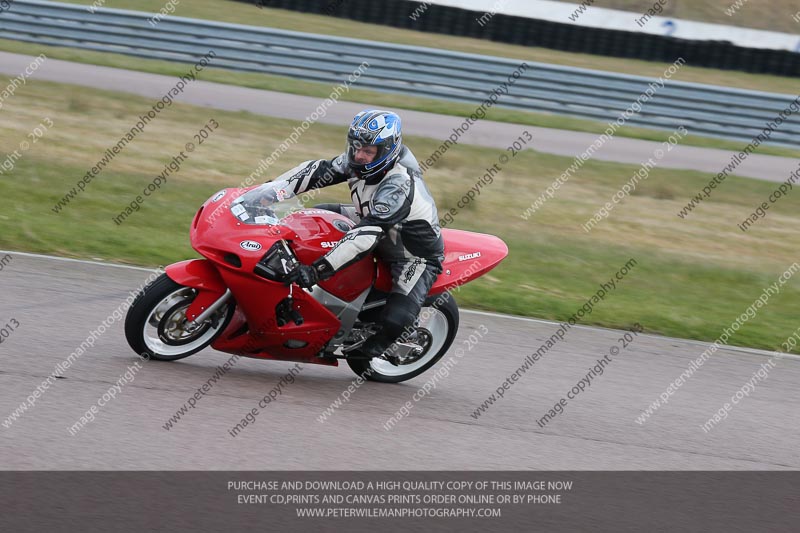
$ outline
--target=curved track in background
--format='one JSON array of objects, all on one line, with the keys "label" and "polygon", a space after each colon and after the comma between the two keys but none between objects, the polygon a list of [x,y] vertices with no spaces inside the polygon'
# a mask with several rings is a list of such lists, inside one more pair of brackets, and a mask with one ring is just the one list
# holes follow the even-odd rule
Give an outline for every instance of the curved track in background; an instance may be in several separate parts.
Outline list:
[{"label": "curved track in background", "polygon": [[[231,111],[247,111],[255,114],[302,121],[320,105],[322,98],[294,95],[196,80],[188,86],[175,101],[206,107]],[[176,83],[173,77],[53,59],[48,59],[38,69],[32,79],[59,82],[156,98],[160,98]],[[533,149],[542,152],[571,157],[581,154],[598,138],[598,134],[569,131],[481,120],[474,124],[459,138],[459,143],[504,149],[527,129],[534,138]],[[659,167],[693,170],[716,174],[730,163],[733,151],[677,145],[658,163]],[[404,131],[408,134],[446,140],[464,122],[464,118],[398,109],[402,114]],[[651,157],[661,143],[614,136],[592,155],[592,159],[640,165]],[[796,159],[755,154],[750,156],[736,168],[735,175],[777,182],[784,182],[797,167]],[[317,122],[345,127],[359,111],[373,105],[339,101]],[[34,60],[32,56],[0,52],[0,73],[16,77]]]},{"label": "curved track in background", "polygon": [[[514,384],[504,397],[476,420],[470,415],[558,326],[547,322],[464,311],[455,347],[462,346],[469,334],[484,327],[489,333],[442,378],[428,396],[415,403],[411,396],[433,376],[433,370],[398,386],[366,382],[324,423],[317,418],[353,381],[354,375],[344,364],[336,369],[306,364],[285,391],[235,438],[227,432],[293,367],[292,363],[242,359],[168,432],[162,426],[231,356],[208,349],[176,363],[144,362],[136,377],[74,437],[67,429],[139,359],[128,349],[119,320],[49,388],[39,400],[7,429],[0,424],[0,452],[4,469],[215,470],[314,469],[483,470],[730,469],[800,469],[798,412],[800,364],[796,357],[775,358],[776,368],[715,428],[706,434],[700,427],[769,359],[765,352],[722,348],[646,424],[637,424],[634,419],[704,350],[704,343],[641,335],[544,429],[536,423],[619,339],[619,331],[580,327],[573,330]],[[145,270],[11,253],[14,259],[0,270],[0,323],[15,318],[20,326],[0,346],[0,423],[149,275]],[[386,432],[383,424],[407,401],[412,403],[411,413]]]}]

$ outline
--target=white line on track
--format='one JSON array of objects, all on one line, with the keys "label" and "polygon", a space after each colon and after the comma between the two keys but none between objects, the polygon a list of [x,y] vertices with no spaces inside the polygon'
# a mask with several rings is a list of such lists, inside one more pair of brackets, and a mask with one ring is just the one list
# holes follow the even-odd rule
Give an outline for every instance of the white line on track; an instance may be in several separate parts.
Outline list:
[{"label": "white line on track", "polygon": [[[71,262],[94,265],[135,270],[154,273],[157,269],[128,265],[110,263],[99,261],[68,258],[48,255],[7,250],[0,250],[0,253],[45,259],[57,261]],[[533,318],[467,309],[460,309],[460,312],[491,317],[558,326],[560,322],[549,320]],[[767,357],[775,357],[785,359],[791,359],[800,361],[800,355],[797,355],[751,348],[728,345],[724,345],[719,349],[723,349]],[[709,342],[648,334],[642,334],[649,337],[693,344],[704,347],[711,346]],[[624,331],[610,328],[604,328],[593,326],[575,325],[576,328],[597,331]]]}]

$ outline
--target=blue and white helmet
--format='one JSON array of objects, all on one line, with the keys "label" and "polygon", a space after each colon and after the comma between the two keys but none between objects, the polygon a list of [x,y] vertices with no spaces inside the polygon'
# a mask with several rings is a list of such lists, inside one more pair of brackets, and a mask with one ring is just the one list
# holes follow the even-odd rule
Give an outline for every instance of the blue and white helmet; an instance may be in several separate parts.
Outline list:
[{"label": "blue and white helmet", "polygon": [[[394,165],[399,156],[402,146],[401,119],[396,113],[380,110],[366,110],[357,114],[350,126],[347,138],[347,164],[356,176],[362,179],[367,179],[384,173]],[[378,147],[378,151],[374,159],[371,163],[361,165],[355,162],[355,149],[367,145],[373,145]]]}]

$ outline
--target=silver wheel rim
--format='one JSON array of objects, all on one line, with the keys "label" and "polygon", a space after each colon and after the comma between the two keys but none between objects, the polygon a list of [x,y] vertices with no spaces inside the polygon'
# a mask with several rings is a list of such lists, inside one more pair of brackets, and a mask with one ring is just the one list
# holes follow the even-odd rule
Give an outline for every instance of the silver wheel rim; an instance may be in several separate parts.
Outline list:
[{"label": "silver wheel rim", "polygon": [[[192,329],[186,319],[185,312],[195,297],[195,291],[188,287],[181,287],[164,298],[152,309],[144,324],[143,333],[144,342],[147,348],[158,355],[172,357],[185,354],[205,345],[219,330],[223,325],[222,317],[229,307],[225,306],[215,315],[217,326],[210,326],[200,335],[196,338],[192,338],[203,326]],[[169,337],[184,344],[176,345],[165,343],[159,336],[159,325],[168,312],[170,315],[165,332]],[[190,338],[190,342],[184,342]]]},{"label": "silver wheel rim", "polygon": [[405,365],[394,366],[386,360],[374,358],[370,360],[370,366],[373,371],[382,375],[395,377],[405,375],[416,371],[428,364],[439,352],[442,348],[449,332],[449,325],[446,316],[440,311],[432,307],[423,307],[420,313],[419,326],[428,330],[431,334],[431,343],[426,353],[418,360],[412,363]]}]

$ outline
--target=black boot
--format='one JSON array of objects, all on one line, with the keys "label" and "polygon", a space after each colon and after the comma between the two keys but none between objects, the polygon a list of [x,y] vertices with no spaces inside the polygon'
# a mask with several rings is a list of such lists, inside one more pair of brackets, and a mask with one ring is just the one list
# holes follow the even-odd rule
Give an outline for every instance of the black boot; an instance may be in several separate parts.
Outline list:
[{"label": "black boot", "polygon": [[[382,358],[383,354],[390,348],[392,342],[379,333],[377,333],[366,340],[359,350],[365,357],[372,358]],[[385,359],[396,366],[398,364],[390,357],[386,357]]]}]

